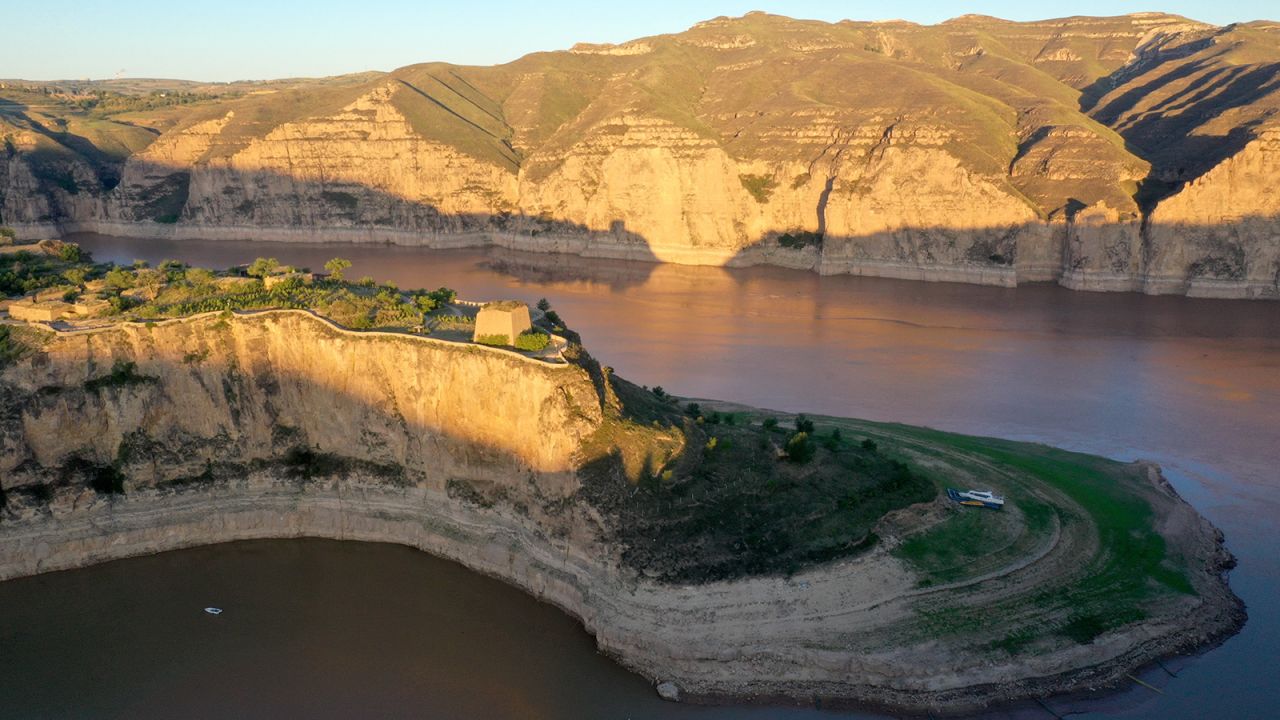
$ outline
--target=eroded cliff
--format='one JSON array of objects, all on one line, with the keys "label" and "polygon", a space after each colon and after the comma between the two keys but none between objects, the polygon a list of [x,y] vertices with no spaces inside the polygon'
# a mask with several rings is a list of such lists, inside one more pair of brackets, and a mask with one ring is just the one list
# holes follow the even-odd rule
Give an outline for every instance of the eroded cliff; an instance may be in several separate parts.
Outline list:
[{"label": "eroded cliff", "polygon": [[[688,697],[860,701],[926,712],[966,710],[1011,699],[1112,682],[1152,657],[1214,641],[1239,627],[1244,615],[1221,575],[1232,562],[1217,531],[1175,495],[1152,465],[1124,465],[1043,448],[835,418],[822,418],[824,465],[783,463],[771,445],[771,426],[741,408],[723,408],[740,421],[698,415],[616,378],[573,345],[566,364],[551,364],[507,351],[396,333],[347,331],[303,310],[216,315],[59,333],[24,326],[22,347],[1,370],[0,579],[198,544],[250,538],[312,536],[402,543],[436,553],[517,585],[579,617],[603,649],[629,667]],[[1004,513],[985,515],[1003,550],[978,547],[964,574],[930,562],[927,547],[957,548],[947,524],[964,520],[946,501],[917,490],[934,485],[913,466],[960,484],[991,482],[1014,501]],[[841,535],[847,519],[868,513],[875,532]],[[798,549],[796,528],[814,528],[819,543]],[[783,465],[748,489],[739,479]],[[1036,458],[1025,466],[1009,463],[1010,453]]]},{"label": "eroded cliff", "polygon": [[[0,220],[31,236],[81,229],[141,236],[385,241],[438,247],[491,243],[526,249],[698,264],[772,263],[821,271],[1013,285],[1021,281],[1060,280],[1068,287],[1243,297],[1280,297],[1273,266],[1277,223],[1265,176],[1233,170],[1276,153],[1266,136],[1280,109],[1280,35],[1270,22],[1217,27],[1156,13],[1016,23],[971,15],[931,27],[900,22],[828,24],[755,14],[703,22],[686,31],[615,46],[536,54],[493,68],[415,65],[389,73],[218,89],[205,101],[145,113],[84,110],[83,88],[39,85],[0,92]],[[1226,193],[1249,209],[1222,212],[1204,198]]]}]

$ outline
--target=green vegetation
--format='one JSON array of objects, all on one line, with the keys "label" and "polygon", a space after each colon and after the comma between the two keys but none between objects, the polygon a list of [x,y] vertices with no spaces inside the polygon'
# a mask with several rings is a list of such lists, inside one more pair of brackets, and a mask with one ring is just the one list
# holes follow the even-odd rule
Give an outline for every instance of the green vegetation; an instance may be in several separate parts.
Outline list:
[{"label": "green vegetation", "polygon": [[88,380],[84,384],[84,389],[88,392],[98,392],[104,389],[130,386],[157,382],[156,378],[139,374],[135,362],[122,360],[116,360],[109,374]]},{"label": "green vegetation", "polygon": [[274,273],[280,268],[280,264],[278,260],[274,258],[266,258],[258,257],[249,266],[246,271],[249,276],[254,277],[263,278]]},{"label": "green vegetation", "polygon": [[821,247],[823,242],[823,236],[819,233],[804,231],[793,233],[782,233],[777,239],[780,246],[791,249],[801,249],[808,246]]},{"label": "green vegetation", "polygon": [[34,335],[36,331],[20,326],[0,325],[0,369],[24,357],[35,348],[39,347],[40,337]]},{"label": "green vegetation", "polygon": [[324,266],[334,280],[341,281],[345,270],[351,267],[351,261],[340,257],[336,257],[326,262]]},{"label": "green vegetation", "polygon": [[[913,452],[947,458],[953,463],[972,462],[983,474],[1000,467],[1004,493],[1022,518],[1016,521],[1012,513],[957,509],[947,520],[905,541],[894,553],[921,571],[925,585],[959,581],[1004,567],[1035,552],[1036,545],[1047,542],[1055,525],[1068,529],[1084,523],[1097,528],[1101,545],[1078,576],[1063,585],[1046,585],[1032,597],[1020,597],[1005,611],[1016,618],[1022,605],[1034,608],[1034,617],[1063,619],[1051,627],[1014,627],[992,645],[1016,653],[1034,638],[1051,632],[1084,644],[1104,632],[1145,617],[1147,605],[1165,596],[1193,592],[1182,557],[1170,556],[1144,494],[1149,486],[1142,468],[1044,446],[949,434],[920,428],[857,422],[858,427],[892,435],[911,446]],[[928,627],[927,632],[952,633],[979,626],[993,607],[953,609]],[[1066,495],[1071,504],[1055,503],[1044,497],[1045,488]]]},{"label": "green vegetation", "polygon": [[522,333],[517,337],[513,346],[520,350],[534,352],[538,352],[544,350],[550,342],[550,336],[546,333],[534,330],[530,330]]},{"label": "green vegetation", "polygon": [[502,334],[489,334],[476,336],[473,340],[477,343],[485,345],[503,347],[510,345],[509,336]]},{"label": "green vegetation", "polygon": [[611,519],[613,539],[622,545],[624,562],[666,582],[701,582],[753,574],[793,572],[803,566],[864,551],[877,541],[870,528],[888,511],[935,497],[935,483],[904,463],[841,438],[829,447],[811,442],[805,433],[796,433],[786,442],[810,454],[803,460],[780,457],[774,428],[736,421],[734,413],[706,413],[690,405],[682,412],[673,401],[614,377],[614,386],[626,410],[623,417],[609,420],[584,447],[584,494]]},{"label": "green vegetation", "polygon": [[763,204],[768,202],[773,191],[777,185],[776,180],[770,176],[744,174],[739,176],[740,183],[757,202]]}]

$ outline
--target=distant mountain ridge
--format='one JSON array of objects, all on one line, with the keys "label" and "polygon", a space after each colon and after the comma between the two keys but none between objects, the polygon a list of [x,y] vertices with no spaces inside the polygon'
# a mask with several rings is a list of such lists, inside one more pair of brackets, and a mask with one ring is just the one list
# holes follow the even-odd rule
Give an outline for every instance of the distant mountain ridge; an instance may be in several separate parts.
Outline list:
[{"label": "distant mountain ridge", "polygon": [[[506,65],[473,68],[434,63],[336,78],[219,85],[133,81],[89,85],[6,82],[0,90],[0,221],[31,235],[79,229],[142,235],[388,241],[439,246],[482,243],[638,259],[721,264],[771,263],[820,271],[991,283],[1056,280],[1070,287],[1242,297],[1280,297],[1280,195],[1272,188],[1280,162],[1280,24],[1264,21],[1219,27],[1160,13],[1018,22],[966,15],[931,27],[900,21],[823,23],[756,13],[701,22],[685,32],[529,55]],[[96,102],[85,90],[123,91]]]}]

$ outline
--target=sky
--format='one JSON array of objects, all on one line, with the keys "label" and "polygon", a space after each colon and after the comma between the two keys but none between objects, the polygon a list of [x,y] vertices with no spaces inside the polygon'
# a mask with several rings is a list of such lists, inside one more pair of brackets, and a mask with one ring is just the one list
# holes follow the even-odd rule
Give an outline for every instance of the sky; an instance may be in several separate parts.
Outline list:
[{"label": "sky", "polygon": [[206,3],[169,0],[0,0],[0,24],[5,30],[0,47],[0,77],[36,80],[126,77],[152,77],[215,81],[332,75],[368,70],[385,70],[425,61],[486,65],[506,62],[535,51],[566,49],[578,42],[620,42],[643,36],[681,31],[701,20],[759,10],[801,18],[873,20],[897,18],[932,24],[964,13],[980,13],[1018,21],[1075,15],[1109,15],[1158,10],[1218,24],[1266,18],[1280,20],[1280,6],[1273,0],[1153,0],[1159,3],[1116,0],[963,0],[894,0],[890,2],[815,0],[642,0],[636,3],[613,0],[453,0],[441,3],[435,0],[215,0]]}]

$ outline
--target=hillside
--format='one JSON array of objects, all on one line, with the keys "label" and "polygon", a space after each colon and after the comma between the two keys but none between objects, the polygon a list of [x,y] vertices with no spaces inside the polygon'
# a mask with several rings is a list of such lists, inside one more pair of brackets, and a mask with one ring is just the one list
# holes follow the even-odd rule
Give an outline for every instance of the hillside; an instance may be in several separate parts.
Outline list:
[{"label": "hillside", "polygon": [[[301,236],[442,246],[491,242],[521,248],[673,262],[720,264],[770,263],[844,273],[1005,284],[1055,279],[1071,287],[1243,297],[1280,297],[1276,199],[1222,168],[1245,153],[1271,164],[1280,120],[1280,25],[1262,22],[1216,27],[1173,15],[1148,13],[1109,18],[1079,17],[1024,23],[970,15],[929,27],[903,22],[817,22],[753,13],[741,18],[715,18],[680,33],[530,55],[498,67],[467,67],[436,63],[335,78],[213,85],[163,81],[112,81],[90,84],[5,82],[0,90],[0,220],[31,236],[81,229],[136,235],[289,238]],[[1167,204],[1196,241],[1153,227]],[[1202,211],[1205,195],[1232,197],[1231,213]]]}]

